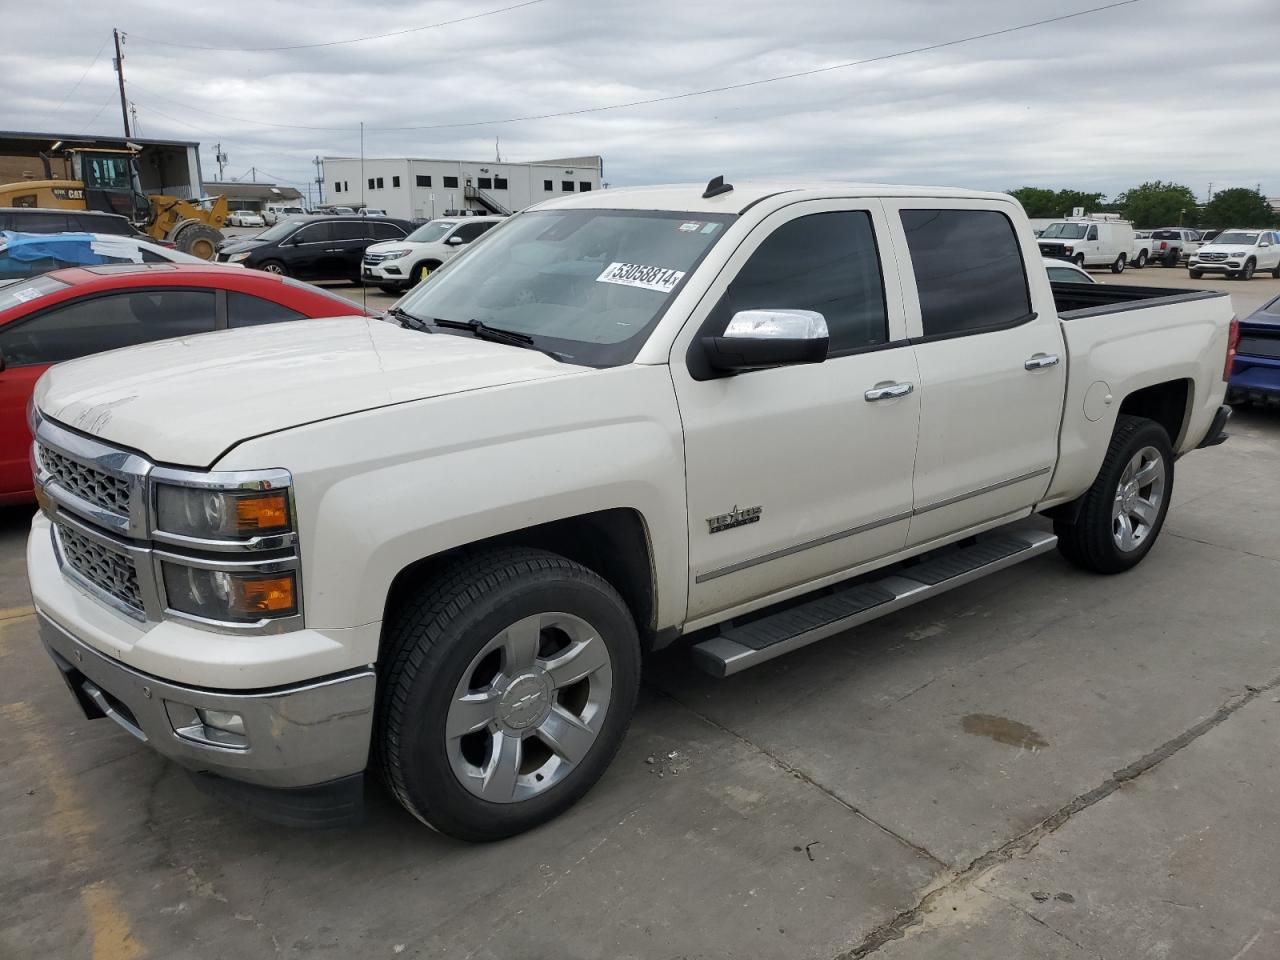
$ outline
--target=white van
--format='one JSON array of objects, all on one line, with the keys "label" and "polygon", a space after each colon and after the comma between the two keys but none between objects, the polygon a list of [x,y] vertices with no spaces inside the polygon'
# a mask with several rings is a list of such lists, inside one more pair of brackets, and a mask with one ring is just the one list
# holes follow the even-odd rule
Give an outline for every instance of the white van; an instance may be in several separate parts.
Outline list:
[{"label": "white van", "polygon": [[302,206],[295,204],[268,202],[264,207],[262,211],[263,218],[269,226],[296,216],[302,216],[307,213]]},{"label": "white van", "polygon": [[1048,225],[1037,240],[1042,256],[1070,261],[1083,268],[1109,265],[1113,273],[1121,273],[1134,257],[1134,231],[1131,222],[1111,218],[1095,217],[1079,217],[1056,221]]}]

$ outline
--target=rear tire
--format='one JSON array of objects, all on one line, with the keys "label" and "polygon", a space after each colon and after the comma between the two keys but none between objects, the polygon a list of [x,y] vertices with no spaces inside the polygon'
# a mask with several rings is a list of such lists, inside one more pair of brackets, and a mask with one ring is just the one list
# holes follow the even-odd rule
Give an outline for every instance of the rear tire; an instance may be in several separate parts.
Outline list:
[{"label": "rear tire", "polygon": [[1124,272],[1126,265],[1126,255],[1122,253],[1118,255],[1116,261],[1111,266],[1111,271],[1115,274],[1120,274]]},{"label": "rear tire", "polygon": [[1082,497],[1075,520],[1055,519],[1054,526],[1060,552],[1075,565],[1100,574],[1115,574],[1132,568],[1146,556],[1161,531],[1173,490],[1174,464],[1170,440],[1163,427],[1151,420],[1128,415],[1119,416],[1102,465],[1092,486]]},{"label": "rear tire", "polygon": [[640,675],[640,647],[634,619],[618,592],[594,572],[559,555],[526,548],[498,548],[477,553],[425,581],[389,615],[375,739],[380,765],[393,794],[412,815],[440,832],[469,841],[495,840],[525,831],[564,812],[596,782],[616,754],[634,711]]},{"label": "rear tire", "polygon": [[1169,252],[1165,257],[1162,264],[1166,267],[1176,267],[1181,259],[1178,251],[1174,250]]}]

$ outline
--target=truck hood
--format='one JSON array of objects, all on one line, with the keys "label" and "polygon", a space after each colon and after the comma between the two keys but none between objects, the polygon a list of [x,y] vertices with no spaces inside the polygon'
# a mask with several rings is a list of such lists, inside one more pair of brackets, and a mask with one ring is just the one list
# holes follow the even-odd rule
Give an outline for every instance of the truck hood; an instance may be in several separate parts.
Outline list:
[{"label": "truck hood", "polygon": [[298,321],[212,333],[127,348],[56,365],[43,375],[35,388],[35,402],[42,414],[80,431],[137,450],[160,462],[190,466],[209,466],[239,441],[300,425],[388,405],[579,372],[585,368],[560,363],[539,352],[458,335],[414,331],[374,318],[338,318]]}]

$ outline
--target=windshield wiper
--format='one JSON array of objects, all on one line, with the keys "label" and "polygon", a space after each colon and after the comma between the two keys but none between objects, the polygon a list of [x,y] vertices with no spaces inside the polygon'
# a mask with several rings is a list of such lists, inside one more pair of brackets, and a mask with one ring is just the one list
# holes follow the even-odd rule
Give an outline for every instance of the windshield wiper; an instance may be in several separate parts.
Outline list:
[{"label": "windshield wiper", "polygon": [[441,327],[468,330],[478,339],[514,346],[534,349],[559,362],[566,362],[566,355],[537,345],[533,337],[519,332],[490,326],[479,320],[459,321],[433,317],[432,323]]},{"label": "windshield wiper", "polygon": [[409,313],[398,306],[393,306],[387,310],[385,316],[398,321],[402,327],[411,329],[424,331],[428,329],[428,325],[426,321]]}]

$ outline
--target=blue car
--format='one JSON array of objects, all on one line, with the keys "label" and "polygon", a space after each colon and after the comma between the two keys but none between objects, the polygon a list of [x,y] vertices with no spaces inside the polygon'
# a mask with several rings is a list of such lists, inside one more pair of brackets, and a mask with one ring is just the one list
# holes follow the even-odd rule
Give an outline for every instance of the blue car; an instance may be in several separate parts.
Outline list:
[{"label": "blue car", "polygon": [[1280,406],[1280,295],[1261,307],[1240,323],[1239,340],[1228,388],[1227,401],[1231,403],[1255,402]]}]

